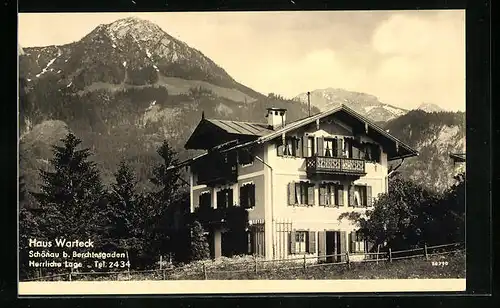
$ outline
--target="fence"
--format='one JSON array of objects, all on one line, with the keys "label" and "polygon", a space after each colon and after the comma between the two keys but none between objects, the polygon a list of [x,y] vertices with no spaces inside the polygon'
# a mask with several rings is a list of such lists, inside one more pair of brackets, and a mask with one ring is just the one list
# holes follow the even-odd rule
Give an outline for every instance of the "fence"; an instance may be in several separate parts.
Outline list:
[{"label": "fence", "polygon": [[[428,260],[431,256],[442,255],[465,251],[464,243],[454,243],[443,245],[429,246],[425,245],[422,247],[412,249],[393,251],[389,249],[385,252],[361,253],[351,254],[347,252],[340,254],[309,256],[285,259],[273,260],[264,260],[254,256],[249,261],[248,259],[238,262],[223,263],[199,261],[194,265],[188,264],[180,268],[173,267],[169,268],[162,268],[161,261],[159,269],[143,270],[134,270],[103,272],[73,272],[48,276],[38,277],[26,281],[55,280],[53,279],[68,281],[81,280],[85,277],[100,276],[107,276],[108,279],[101,280],[109,280],[110,276],[116,276],[115,280],[131,280],[132,276],[140,273],[142,280],[154,279],[157,280],[164,280],[177,279],[190,280],[209,279],[211,274],[230,273],[257,273],[265,271],[286,269],[290,270],[295,269],[301,269],[306,270],[310,268],[345,264],[349,270],[352,264],[370,262],[391,262],[404,259],[417,258],[424,258]],[[176,271],[187,269],[176,277]]]}]

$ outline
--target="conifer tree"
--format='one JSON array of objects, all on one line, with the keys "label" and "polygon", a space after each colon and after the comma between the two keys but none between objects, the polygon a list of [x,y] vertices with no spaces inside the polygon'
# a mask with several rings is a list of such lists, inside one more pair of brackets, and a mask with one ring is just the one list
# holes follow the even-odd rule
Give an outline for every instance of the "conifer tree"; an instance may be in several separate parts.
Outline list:
[{"label": "conifer tree", "polygon": [[115,182],[111,186],[108,199],[109,200],[106,213],[107,223],[107,235],[109,244],[116,248],[126,249],[133,258],[141,254],[146,243],[144,236],[144,227],[148,214],[143,208],[143,203],[140,195],[136,191],[137,180],[135,174],[127,162],[121,161],[115,175]]},{"label": "conifer tree", "polygon": [[157,151],[163,162],[157,165],[153,169],[153,175],[149,180],[159,189],[149,195],[146,200],[149,219],[147,223],[151,244],[151,254],[166,253],[172,252],[170,242],[173,223],[173,213],[174,208],[173,204],[177,203],[180,195],[179,190],[180,186],[178,182],[179,177],[179,173],[178,169],[168,169],[178,163],[175,152],[170,146],[167,141],[164,141]]},{"label": "conifer tree", "polygon": [[204,234],[204,230],[202,226],[198,221],[194,221],[191,227],[190,242],[190,261],[194,261],[208,259],[210,256],[209,246],[206,239]]},{"label": "conifer tree", "polygon": [[149,180],[160,189],[154,195],[155,199],[160,202],[161,208],[166,208],[175,198],[180,185],[178,184],[179,173],[178,169],[167,169],[179,163],[176,157],[176,152],[170,146],[167,141],[163,141],[162,145],[158,148],[157,152],[164,162],[161,163],[153,168],[153,177]]},{"label": "conifer tree", "polygon": [[99,243],[99,235],[102,231],[102,225],[100,220],[104,201],[103,188],[96,165],[87,159],[92,155],[89,149],[76,149],[82,141],[70,132],[66,137],[61,139],[63,146],[53,145],[54,156],[50,161],[52,171],[39,170],[43,182],[40,193],[32,193],[42,210],[39,219],[40,232],[46,239],[53,240],[62,236],[68,239],[92,239]]}]

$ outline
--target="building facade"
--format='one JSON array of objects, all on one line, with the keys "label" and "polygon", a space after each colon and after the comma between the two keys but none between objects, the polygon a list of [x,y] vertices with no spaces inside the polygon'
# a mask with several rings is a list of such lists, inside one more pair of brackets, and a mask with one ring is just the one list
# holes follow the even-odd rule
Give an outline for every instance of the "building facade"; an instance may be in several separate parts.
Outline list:
[{"label": "building facade", "polygon": [[253,123],[202,118],[186,144],[186,149],[205,149],[206,153],[179,164],[189,167],[191,212],[195,213],[203,209],[219,211],[238,208],[248,213],[244,230],[237,235],[226,226],[223,218],[207,227],[213,256],[249,253],[263,256],[267,259],[283,259],[301,256],[317,256],[349,253],[352,259],[361,258],[372,246],[362,239],[355,226],[347,219],[339,220],[340,214],[348,212],[363,213],[372,206],[378,195],[388,191],[388,162],[417,155],[415,151],[348,107],[343,106],[290,123],[286,123],[286,109],[268,108],[267,123]]}]

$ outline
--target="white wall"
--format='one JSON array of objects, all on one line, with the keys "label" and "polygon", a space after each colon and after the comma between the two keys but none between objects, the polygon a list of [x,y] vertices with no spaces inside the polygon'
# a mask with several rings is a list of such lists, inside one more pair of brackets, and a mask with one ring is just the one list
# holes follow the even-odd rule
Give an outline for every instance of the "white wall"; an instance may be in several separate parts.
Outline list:
[{"label": "white wall", "polygon": [[[305,162],[305,158],[289,157],[282,157],[277,155],[277,149],[274,142],[267,143],[266,160],[273,168],[273,179],[272,198],[267,199],[266,206],[272,206],[272,221],[276,222],[283,221],[290,221],[293,229],[300,229],[314,231],[322,231],[326,230],[346,232],[346,243],[348,243],[347,234],[359,228],[347,219],[339,220],[341,214],[347,212],[355,212],[364,213],[367,209],[348,207],[348,181],[339,179],[338,183],[344,184],[343,205],[338,208],[319,206],[319,182],[315,182],[315,206],[288,206],[288,183],[295,181],[311,181],[307,178]],[[366,162],[365,167],[366,175],[356,180],[353,184],[365,184],[372,187],[372,197],[376,197],[380,193],[387,192],[387,154],[382,150],[380,163]],[[294,135],[300,137],[306,132],[316,137],[327,136],[337,137],[350,136],[342,124],[338,125],[334,124],[320,124],[320,130],[316,129],[315,122],[304,130],[289,134],[288,136]],[[273,239],[275,250],[283,245],[279,237],[275,235]],[[361,136],[361,142],[374,142],[365,136]],[[288,255],[284,257],[297,257],[297,255]],[[316,255],[317,253],[317,232],[316,234]],[[332,130],[336,134],[328,134]],[[355,261],[357,256],[353,256]]]}]

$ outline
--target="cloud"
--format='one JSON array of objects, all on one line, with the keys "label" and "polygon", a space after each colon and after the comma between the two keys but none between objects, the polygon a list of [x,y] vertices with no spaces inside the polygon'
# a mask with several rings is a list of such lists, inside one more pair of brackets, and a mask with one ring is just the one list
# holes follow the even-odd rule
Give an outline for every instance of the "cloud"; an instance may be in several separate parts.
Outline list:
[{"label": "cloud", "polygon": [[259,12],[203,13],[197,12],[169,13],[19,14],[19,42],[23,47],[66,43],[77,40],[101,23],[108,23],[120,18],[132,15],[147,19],[157,24],[168,33],[194,47],[216,62],[238,81],[262,93],[274,92],[290,97],[309,90],[332,87],[364,92],[378,96],[381,101],[405,108],[415,107],[422,102],[431,102],[452,110],[465,110],[465,32],[463,11],[418,11],[308,12]]},{"label": "cloud", "polygon": [[[408,108],[415,107],[423,102],[430,102],[438,104],[447,110],[465,110],[465,26],[463,11],[436,12],[416,14],[398,14],[391,17],[374,31],[372,43],[373,48],[379,55],[380,59],[373,77],[376,81],[372,86],[372,91],[382,99]],[[384,82],[391,85],[391,87],[384,86]]]}]

